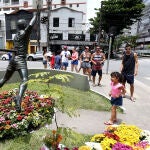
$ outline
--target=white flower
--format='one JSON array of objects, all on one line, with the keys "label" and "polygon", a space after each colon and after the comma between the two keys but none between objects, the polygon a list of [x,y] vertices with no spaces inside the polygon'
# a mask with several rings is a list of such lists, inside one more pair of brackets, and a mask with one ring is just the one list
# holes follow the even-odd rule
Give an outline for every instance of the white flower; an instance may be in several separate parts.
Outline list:
[{"label": "white flower", "polygon": [[90,142],[86,142],[85,144],[90,147],[91,147],[91,149],[99,150],[103,150],[100,144],[101,143]]}]

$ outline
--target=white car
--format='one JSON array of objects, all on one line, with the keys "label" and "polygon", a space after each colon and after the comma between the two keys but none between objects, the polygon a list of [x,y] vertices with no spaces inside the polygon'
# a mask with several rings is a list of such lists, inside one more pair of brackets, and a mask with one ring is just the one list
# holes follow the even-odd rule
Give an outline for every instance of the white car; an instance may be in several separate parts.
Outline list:
[{"label": "white car", "polygon": [[[1,60],[9,60],[9,54],[8,52],[7,54],[3,54],[1,57]],[[11,56],[13,54],[11,53],[10,53]]]},{"label": "white car", "polygon": [[[28,61],[41,60],[43,59],[43,51],[37,51],[37,52],[29,54],[27,57],[27,59]],[[49,61],[52,56],[52,52],[50,50],[48,53],[47,51],[47,57]]]}]

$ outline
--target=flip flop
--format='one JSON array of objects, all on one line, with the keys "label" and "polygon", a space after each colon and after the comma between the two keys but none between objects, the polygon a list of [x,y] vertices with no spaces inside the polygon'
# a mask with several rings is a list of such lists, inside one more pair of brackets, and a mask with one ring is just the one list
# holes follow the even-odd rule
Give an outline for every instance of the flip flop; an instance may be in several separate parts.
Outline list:
[{"label": "flip flop", "polygon": [[133,102],[135,102],[135,98],[131,97],[130,96],[130,100]]},{"label": "flip flop", "polygon": [[109,121],[104,122],[105,125],[113,125],[113,123]]}]

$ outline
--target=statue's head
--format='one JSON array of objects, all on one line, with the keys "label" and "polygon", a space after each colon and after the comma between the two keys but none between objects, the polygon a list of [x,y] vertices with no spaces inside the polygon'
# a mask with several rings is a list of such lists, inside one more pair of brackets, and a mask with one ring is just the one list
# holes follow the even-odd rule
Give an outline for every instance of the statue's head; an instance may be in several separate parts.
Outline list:
[{"label": "statue's head", "polygon": [[24,19],[19,19],[17,23],[18,30],[19,29],[25,29],[27,25],[26,22],[26,20]]}]

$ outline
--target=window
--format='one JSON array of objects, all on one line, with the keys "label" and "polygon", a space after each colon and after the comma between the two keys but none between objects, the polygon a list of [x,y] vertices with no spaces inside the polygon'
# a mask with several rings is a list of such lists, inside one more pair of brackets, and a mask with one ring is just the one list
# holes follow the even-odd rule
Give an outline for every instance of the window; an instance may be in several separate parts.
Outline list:
[{"label": "window", "polygon": [[54,5],[54,8],[57,8],[57,5]]},{"label": "window", "polygon": [[68,27],[74,27],[75,25],[75,19],[73,18],[69,18],[68,21]]},{"label": "window", "polygon": [[3,3],[10,3],[10,0],[3,0]]},{"label": "window", "polygon": [[6,11],[10,11],[10,8],[5,8],[2,10]]},{"label": "window", "polygon": [[77,7],[79,7],[79,4],[77,4]]},{"label": "window", "polygon": [[66,0],[61,0],[61,5],[65,5],[66,4]]},{"label": "window", "polygon": [[15,20],[11,20],[10,24],[11,26],[11,30],[15,30],[16,28],[16,24]]},{"label": "window", "polygon": [[19,4],[19,0],[12,0],[11,3],[13,5]]},{"label": "window", "polygon": [[72,4],[68,5],[71,7],[72,7]]},{"label": "window", "polygon": [[59,18],[53,18],[53,27],[59,27]]}]

